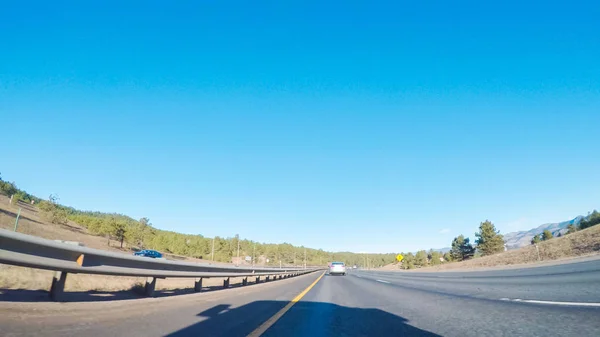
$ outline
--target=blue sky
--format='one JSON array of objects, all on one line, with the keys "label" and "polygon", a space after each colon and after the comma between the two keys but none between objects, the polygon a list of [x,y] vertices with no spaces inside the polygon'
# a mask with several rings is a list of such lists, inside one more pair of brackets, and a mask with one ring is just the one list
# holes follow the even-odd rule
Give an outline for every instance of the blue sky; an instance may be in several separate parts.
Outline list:
[{"label": "blue sky", "polygon": [[195,234],[244,237],[265,242],[285,242],[330,250],[396,252],[447,246],[458,233],[472,237],[480,222],[489,219],[503,232],[530,228],[545,222],[562,221],[599,207],[600,163],[598,129],[600,122],[600,7],[597,1],[539,2],[506,1],[492,4],[458,1],[402,1],[383,3],[286,1],[258,2],[104,2],[97,4],[58,1],[2,4],[0,22],[0,117],[4,138],[0,144],[2,177],[37,195],[58,194],[62,203],[83,209],[120,212],[136,218],[147,217],[159,228]]}]

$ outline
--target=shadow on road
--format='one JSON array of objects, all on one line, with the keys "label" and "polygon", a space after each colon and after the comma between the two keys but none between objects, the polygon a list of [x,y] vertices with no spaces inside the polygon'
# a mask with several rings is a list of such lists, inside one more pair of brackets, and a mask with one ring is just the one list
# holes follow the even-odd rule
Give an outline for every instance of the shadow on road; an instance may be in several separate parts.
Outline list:
[{"label": "shadow on road", "polygon": [[[147,297],[132,290],[125,290],[121,291],[92,291],[66,292],[62,294],[60,302],[97,302],[121,300],[133,300]],[[48,291],[42,290],[6,289],[0,289],[0,302],[51,302]],[[194,294],[194,290],[190,288],[183,289],[163,290],[156,290],[153,297],[156,298]],[[211,286],[202,288],[202,292],[209,292],[221,290],[226,290],[219,286]],[[241,284],[233,284],[229,288],[234,288],[241,287]]]},{"label": "shadow on road", "polygon": [[[405,318],[374,308],[352,308],[324,302],[306,302],[302,301],[297,303],[261,336],[265,337],[274,336],[307,336],[311,337],[328,336],[438,336],[439,335],[411,326]],[[169,337],[200,336],[246,336],[274,315],[290,302],[284,301],[255,301],[244,306],[233,308],[228,304],[219,304],[196,315],[203,320],[197,323],[167,335]]]}]

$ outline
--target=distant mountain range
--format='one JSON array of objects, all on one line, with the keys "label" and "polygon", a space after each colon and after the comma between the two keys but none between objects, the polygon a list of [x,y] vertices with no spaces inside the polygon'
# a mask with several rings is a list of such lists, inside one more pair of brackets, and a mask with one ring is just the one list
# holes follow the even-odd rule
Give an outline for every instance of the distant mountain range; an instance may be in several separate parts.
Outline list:
[{"label": "distant mountain range", "polygon": [[431,250],[439,252],[442,254],[444,254],[450,251],[451,249],[451,247],[443,247],[445,248],[433,249]]},{"label": "distant mountain range", "polygon": [[540,234],[545,230],[549,230],[555,237],[561,234],[565,234],[567,231],[567,227],[571,224],[577,225],[584,219],[590,218],[587,216],[578,216],[574,218],[574,219],[557,223],[549,223],[541,225],[535,228],[528,231],[521,231],[504,234],[504,238],[508,249],[515,249],[530,245],[533,237]]},{"label": "distant mountain range", "polygon": [[[450,251],[451,249],[451,247],[446,247],[442,248],[435,248],[427,249],[426,252],[433,251],[438,252],[442,254],[446,254],[445,253]],[[415,254],[418,252],[416,251],[410,253]]]}]

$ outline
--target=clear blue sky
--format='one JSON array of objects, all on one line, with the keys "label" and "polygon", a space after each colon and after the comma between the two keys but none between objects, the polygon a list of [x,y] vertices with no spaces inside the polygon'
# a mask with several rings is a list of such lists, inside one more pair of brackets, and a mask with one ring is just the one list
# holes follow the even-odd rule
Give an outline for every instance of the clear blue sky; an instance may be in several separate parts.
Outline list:
[{"label": "clear blue sky", "polygon": [[273,1],[269,2],[175,1],[103,1],[99,4],[57,1],[3,3],[0,12],[0,117],[3,139],[0,143],[0,173],[29,192],[44,197],[56,192],[62,203],[83,209],[125,213],[135,218],[147,217],[159,228],[211,236],[240,236],[265,242],[285,242],[330,250],[393,252],[448,246],[454,236],[462,233],[472,238],[480,222],[490,218],[503,232],[534,227],[545,222],[562,221],[600,207],[600,3],[596,1],[547,2],[499,1],[399,1],[363,4],[346,1]]}]

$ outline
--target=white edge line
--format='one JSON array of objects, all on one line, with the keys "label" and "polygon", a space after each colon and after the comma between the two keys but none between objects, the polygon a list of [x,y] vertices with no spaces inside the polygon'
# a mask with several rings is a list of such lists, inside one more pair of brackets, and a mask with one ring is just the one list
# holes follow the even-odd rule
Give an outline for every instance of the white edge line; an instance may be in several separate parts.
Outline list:
[{"label": "white edge line", "polygon": [[551,301],[537,300],[517,299],[501,298],[500,300],[506,301],[519,302],[550,305],[573,306],[577,306],[596,307],[600,307],[600,303],[580,302],[565,302]]},{"label": "white edge line", "polygon": [[390,282],[382,280],[377,279],[376,281],[379,282],[389,284]]}]

